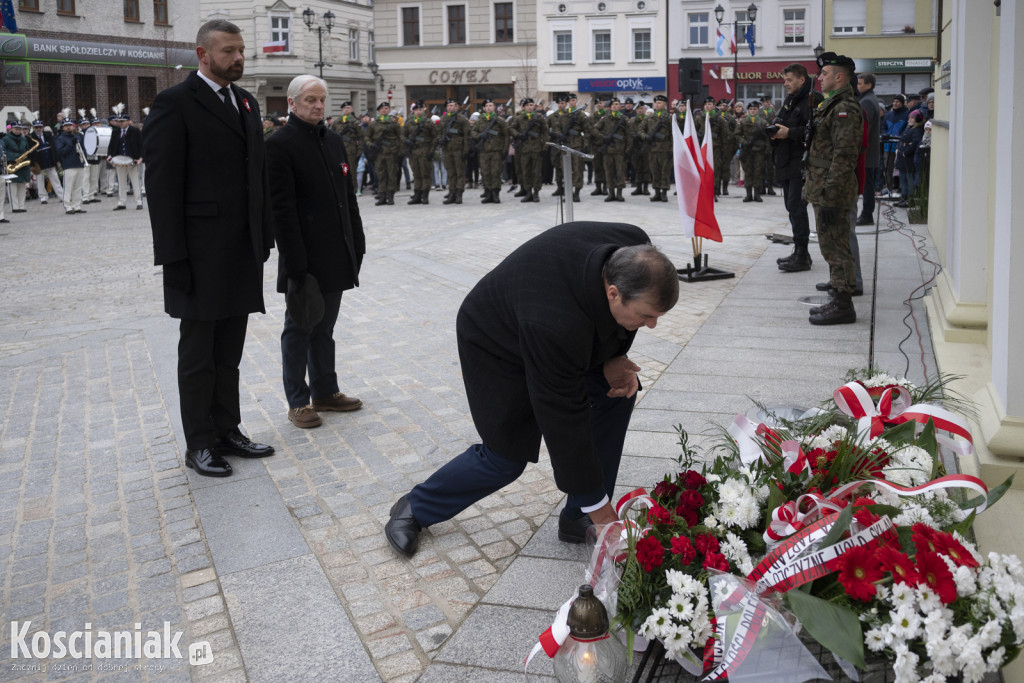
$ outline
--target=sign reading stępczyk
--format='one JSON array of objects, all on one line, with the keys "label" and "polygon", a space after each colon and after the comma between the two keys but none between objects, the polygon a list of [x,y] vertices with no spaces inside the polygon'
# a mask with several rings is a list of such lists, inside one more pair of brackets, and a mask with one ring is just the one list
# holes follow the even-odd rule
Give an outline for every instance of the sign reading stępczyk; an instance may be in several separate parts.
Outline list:
[{"label": "sign reading st\u0119pczyk", "polygon": [[858,72],[889,73],[918,73],[931,72],[935,69],[932,58],[886,58],[868,59],[856,58],[854,63]]},{"label": "sign reading st\u0119pczyk", "polygon": [[149,46],[141,46],[29,37],[20,34],[6,35],[0,34],[0,57],[14,57],[28,60],[153,66],[162,67],[173,67],[180,65],[187,67],[198,67],[195,50]]},{"label": "sign reading st\u0119pczyk", "polygon": [[582,92],[599,92],[622,91],[630,92],[659,91],[666,90],[667,79],[663,77],[614,77],[610,78],[582,78],[578,79],[577,91]]}]

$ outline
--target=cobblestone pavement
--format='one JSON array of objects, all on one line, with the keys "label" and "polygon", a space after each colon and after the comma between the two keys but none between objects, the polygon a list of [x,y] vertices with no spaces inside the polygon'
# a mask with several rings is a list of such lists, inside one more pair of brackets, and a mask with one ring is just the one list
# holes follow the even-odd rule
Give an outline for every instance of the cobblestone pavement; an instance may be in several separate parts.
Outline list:
[{"label": "cobblestone pavement", "polygon": [[[498,581],[562,499],[543,459],[518,481],[446,523],[430,528],[414,561],[400,559],[381,534],[392,501],[476,439],[465,402],[454,341],[454,313],[468,289],[515,246],[557,222],[549,187],[540,204],[523,205],[504,192],[501,205],[478,205],[471,189],[463,206],[405,207],[408,192],[398,193],[395,206],[375,207],[368,195],[360,200],[369,245],[359,289],[345,294],[336,332],[341,389],[366,403],[356,414],[325,414],[322,428],[300,431],[289,424],[280,378],[279,334],[283,323],[283,297],[274,293],[276,251],[266,271],[267,315],[251,315],[241,374],[243,428],[255,440],[275,445],[278,455],[261,461],[236,462],[235,475],[221,482],[198,477],[184,468],[175,379],[176,323],[163,315],[158,268],[153,266],[147,211],[112,212],[113,200],[87,206],[88,214],[67,216],[59,205],[34,203],[0,227],[0,406],[0,680],[304,680],[315,675],[337,680],[415,681]],[[11,622],[32,622],[26,633],[81,630],[158,630],[183,631],[180,644],[208,642],[213,663],[191,666],[184,658],[34,659],[13,658]],[[642,366],[644,385],[654,384],[737,281],[684,285],[679,304],[654,330],[643,330],[631,356]],[[786,231],[781,198],[750,206],[731,196],[717,206],[726,242],[705,245],[713,264],[742,276],[766,248],[765,232]],[[689,259],[691,242],[680,235],[677,206],[630,197],[625,203],[605,203],[585,192],[575,218],[632,222],[643,227],[680,267]],[[627,447],[646,448],[646,429],[664,446],[666,425],[653,426],[640,410]],[[431,667],[430,680],[455,680],[458,668]]]}]

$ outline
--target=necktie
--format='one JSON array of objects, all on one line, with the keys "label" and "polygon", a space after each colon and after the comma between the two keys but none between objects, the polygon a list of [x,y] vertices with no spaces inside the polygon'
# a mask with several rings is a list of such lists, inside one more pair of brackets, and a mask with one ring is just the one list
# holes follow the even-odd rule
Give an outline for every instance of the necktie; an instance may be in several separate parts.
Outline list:
[{"label": "necktie", "polygon": [[218,92],[223,98],[224,103],[229,107],[232,113],[237,114],[237,110],[232,101],[230,92],[227,86],[221,88]]},{"label": "necktie", "polygon": [[123,154],[127,154],[126,145],[126,129],[122,129],[120,138],[121,142],[121,150]]}]

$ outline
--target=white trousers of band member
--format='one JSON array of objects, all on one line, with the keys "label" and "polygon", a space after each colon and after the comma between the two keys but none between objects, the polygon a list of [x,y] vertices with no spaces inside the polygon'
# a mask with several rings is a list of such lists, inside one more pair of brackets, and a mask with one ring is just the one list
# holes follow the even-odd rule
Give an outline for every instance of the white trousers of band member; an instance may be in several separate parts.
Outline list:
[{"label": "white trousers of band member", "polygon": [[44,178],[49,179],[54,191],[58,197],[63,197],[63,190],[60,178],[55,167],[53,167],[42,170],[41,175],[37,177],[37,187],[40,203],[47,203],[48,199],[48,195],[46,191]]},{"label": "white trousers of band member", "polygon": [[0,220],[5,219],[5,206],[7,201],[9,184],[6,180],[0,180],[0,191],[2,191],[2,196],[0,196]]},{"label": "white trousers of band member", "polygon": [[64,207],[66,211],[76,211],[81,209],[82,205],[84,184],[88,173],[87,168],[64,168],[65,189],[64,194]]},{"label": "white trousers of band member", "polygon": [[112,165],[106,164],[105,172],[104,174],[105,182],[102,191],[109,196],[112,196],[116,180],[116,169]]},{"label": "white trousers of band member", "polygon": [[9,186],[12,210],[22,210],[25,208],[26,198],[26,183],[22,182],[12,181]]},{"label": "white trousers of band member", "polygon": [[137,165],[129,166],[117,166],[118,190],[119,195],[118,206],[125,206],[127,201],[128,181],[130,180],[133,191],[138,205],[142,206],[143,200],[139,180],[139,169]]},{"label": "white trousers of band member", "polygon": [[101,176],[102,162],[97,164],[87,163],[88,174],[83,193],[83,197],[85,201],[92,201],[96,196],[98,190],[99,180]]}]

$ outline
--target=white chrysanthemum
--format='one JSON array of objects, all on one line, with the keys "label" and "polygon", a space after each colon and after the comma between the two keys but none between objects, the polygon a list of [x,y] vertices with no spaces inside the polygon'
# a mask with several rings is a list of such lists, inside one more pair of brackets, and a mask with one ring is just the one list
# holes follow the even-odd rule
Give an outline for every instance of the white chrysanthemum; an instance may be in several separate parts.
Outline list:
[{"label": "white chrysanthemum", "polygon": [[983,677],[986,670],[986,665],[980,645],[976,638],[970,638],[965,646],[957,658],[957,663],[962,672],[963,680],[970,682],[979,682]]},{"label": "white chrysanthemum", "polygon": [[921,584],[917,589],[918,604],[921,612],[925,614],[942,608],[942,601],[932,587],[926,584]]},{"label": "white chrysanthemum", "polygon": [[901,512],[893,521],[896,526],[909,527],[917,523],[922,523],[930,526],[934,526],[934,521],[930,512],[927,508],[911,503],[907,503],[901,508]]},{"label": "white chrysanthemum", "polygon": [[889,464],[883,468],[883,474],[888,481],[905,486],[915,486],[923,484],[930,480],[933,464],[933,460],[930,454],[922,448],[912,445],[905,445],[893,451],[887,451],[889,458]]},{"label": "white chrysanthemum", "polygon": [[990,653],[987,659],[987,672],[996,672],[1001,668],[1004,662],[1006,652],[1004,647],[1001,646]]},{"label": "white chrysanthemum", "polygon": [[662,639],[669,635],[672,628],[671,615],[670,611],[666,608],[658,608],[653,610],[650,616],[645,620],[640,629],[640,634],[646,638],[651,639]]},{"label": "white chrysanthemum", "polygon": [[902,387],[912,391],[917,388],[908,379],[904,377],[891,375],[887,373],[879,373],[865,379],[859,380],[861,384],[867,388],[884,388],[894,386]]},{"label": "white chrysanthemum", "polygon": [[678,593],[682,591],[684,585],[684,580],[687,575],[680,571],[673,569],[666,570],[665,576],[667,583],[674,593]]},{"label": "white chrysanthemum", "polygon": [[1019,604],[1014,606],[1010,612],[1010,620],[1014,630],[1015,638],[1015,643],[1019,643],[1024,642],[1024,605]]},{"label": "white chrysanthemum", "polygon": [[671,628],[669,633],[663,639],[666,650],[671,657],[676,657],[683,653],[693,642],[693,633],[689,627],[682,625],[676,625]]},{"label": "white chrysanthemum", "polygon": [[896,659],[894,665],[894,671],[897,681],[916,681],[920,678],[917,673],[917,668],[919,657],[916,653],[911,652],[906,644],[902,644],[893,648],[896,655]]},{"label": "white chrysanthemum", "polygon": [[914,608],[917,603],[917,594],[914,588],[903,582],[898,582],[892,586],[890,603],[897,609],[904,607]]},{"label": "white chrysanthemum", "polygon": [[708,516],[703,520],[702,524],[712,530],[719,528],[719,521],[713,516]]},{"label": "white chrysanthemum", "polygon": [[874,652],[880,652],[885,649],[886,646],[885,637],[881,629],[876,628],[868,631],[865,635],[865,646],[870,650]]},{"label": "white chrysanthemum", "polygon": [[818,448],[826,450],[831,450],[834,443],[846,439],[848,432],[845,427],[834,425],[827,428],[818,434],[804,438],[801,444],[805,452]]},{"label": "white chrysanthemum", "polygon": [[890,613],[891,621],[891,630],[894,638],[906,641],[916,638],[920,634],[921,618],[914,607],[904,606]]},{"label": "white chrysanthemum", "polygon": [[977,588],[972,568],[961,566],[953,569],[953,576],[956,588],[957,595],[960,597],[971,597],[977,592]]}]

